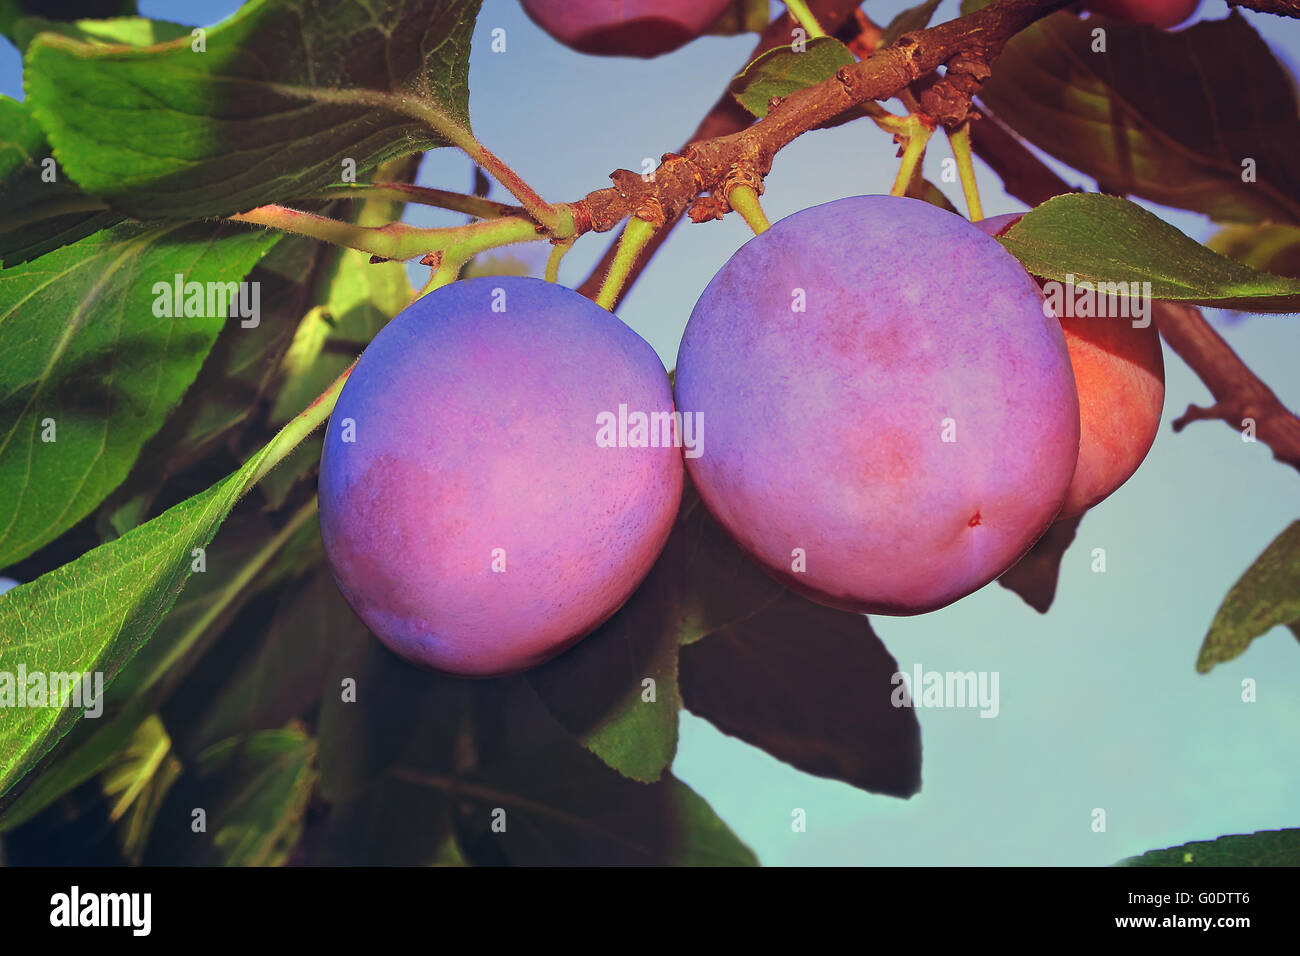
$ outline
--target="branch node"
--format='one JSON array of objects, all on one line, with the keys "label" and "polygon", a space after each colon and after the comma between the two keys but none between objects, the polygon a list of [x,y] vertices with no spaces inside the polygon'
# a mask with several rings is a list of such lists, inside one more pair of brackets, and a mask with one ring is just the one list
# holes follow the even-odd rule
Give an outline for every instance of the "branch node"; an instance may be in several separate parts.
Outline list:
[{"label": "branch node", "polygon": [[664,225],[667,218],[663,205],[659,200],[653,197],[647,197],[636,209],[634,217],[643,220],[656,229]]}]

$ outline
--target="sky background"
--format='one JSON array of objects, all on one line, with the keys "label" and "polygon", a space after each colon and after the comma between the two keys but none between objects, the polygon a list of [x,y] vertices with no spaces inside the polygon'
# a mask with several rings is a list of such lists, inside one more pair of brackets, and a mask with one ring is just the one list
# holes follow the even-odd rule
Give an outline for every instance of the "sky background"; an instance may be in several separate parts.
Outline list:
[{"label": "sky background", "polygon": [[[1001,713],[983,720],[975,709],[922,710],[923,790],[904,802],[801,773],[684,711],[675,772],[702,795],[767,864],[987,864],[1104,865],[1146,850],[1229,834],[1300,825],[1300,645],[1281,627],[1255,642],[1244,655],[1202,676],[1193,669],[1200,642],[1225,592],[1272,539],[1300,514],[1300,475],[1219,422],[1196,423],[1176,436],[1167,424],[1191,403],[1209,404],[1208,390],[1168,348],[1165,422],[1145,465],[1124,487],[1086,517],[1063,565],[1056,602],[1045,617],[996,584],[936,613],[914,618],[873,617],[873,626],[904,670],[1000,671]],[[526,19],[515,0],[485,0],[476,30],[470,77],[472,115],[476,134],[549,200],[573,200],[607,183],[606,174],[678,147],[745,61],[755,37],[706,37],[673,54],[648,61],[585,57],[557,44]],[[887,192],[897,167],[891,142],[872,123],[864,121],[803,136],[778,155],[762,202],[773,221],[808,206],[849,195]],[[619,308],[620,317],[649,341],[671,369],[683,328],[700,292],[751,232],[735,215],[724,221],[678,228]],[[1300,409],[1300,334],[1294,317],[1227,317],[1210,316],[1240,356],[1292,409]],[[212,24],[239,8],[238,0],[140,0],[144,15],[196,24]],[[447,148],[426,158],[420,182],[467,192],[472,168],[463,156]],[[1246,15],[1293,71],[1300,58],[1300,21]],[[562,264],[560,282],[579,285],[612,235],[582,238]],[[982,164],[976,169],[987,216],[1023,209]],[[21,98],[20,57],[7,43],[0,46],[0,92]],[[1203,217],[1150,207],[1200,241],[1214,230]],[[870,0],[865,9],[882,24],[909,2]],[[948,146],[936,136],[925,167],[935,182]],[[515,253],[539,274],[548,247],[537,244]],[[489,53],[489,33],[506,29],[506,53]],[[1209,0],[1197,17],[1226,17],[1223,0]],[[432,225],[456,218],[424,210],[410,220]],[[1091,551],[1106,549],[1108,572],[1092,573]],[[793,808],[807,811],[807,832],[791,832]],[[1240,701],[1245,678],[1257,681],[1257,703]],[[945,0],[934,22],[957,16],[957,0]],[[1106,832],[1091,830],[1093,808],[1107,811]],[[948,185],[948,195],[961,207],[960,190]]]}]

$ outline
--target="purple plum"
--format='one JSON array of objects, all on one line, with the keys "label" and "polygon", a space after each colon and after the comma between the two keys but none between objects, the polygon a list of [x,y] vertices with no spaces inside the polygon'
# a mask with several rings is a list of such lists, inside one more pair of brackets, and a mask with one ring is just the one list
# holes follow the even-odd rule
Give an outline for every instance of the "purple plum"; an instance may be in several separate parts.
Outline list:
[{"label": "purple plum", "polygon": [[654,350],[616,317],[568,288],[531,278],[492,276],[456,282],[421,299],[393,319],[368,346],[340,394],[327,429],[319,482],[321,536],[335,579],[354,610],[387,647],[411,661],[463,676],[493,676],[525,670],[563,651],[610,617],[636,589],[664,546],[680,501],[683,479],[682,451],[656,432],[600,428],[612,416],[673,415],[669,377]]},{"label": "purple plum", "polygon": [[982,587],[1017,561],[1057,517],[1075,468],[1080,432],[1078,400],[1060,324],[1044,314],[1042,293],[1014,257],[967,220],[917,200],[867,195],[834,201],[792,214],[742,246],[712,280],[693,310],[681,344],[675,377],[678,407],[683,415],[700,415],[709,439],[701,457],[686,459],[689,472],[709,510],[770,574],[816,601],[847,610],[904,615],[936,610]]},{"label": "purple plum", "polygon": [[531,19],[558,41],[580,52],[601,55],[633,56],[647,58],[675,50],[704,33],[729,5],[730,0],[522,0],[522,6]]}]

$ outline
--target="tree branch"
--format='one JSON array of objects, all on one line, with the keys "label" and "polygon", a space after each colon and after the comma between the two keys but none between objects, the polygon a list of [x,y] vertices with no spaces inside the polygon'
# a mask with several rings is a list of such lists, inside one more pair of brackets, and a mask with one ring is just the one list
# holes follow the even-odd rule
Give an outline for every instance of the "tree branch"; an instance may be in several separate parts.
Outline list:
[{"label": "tree branch", "polygon": [[988,74],[988,66],[1009,39],[1029,24],[1067,5],[1068,0],[999,0],[975,13],[924,30],[908,33],[867,59],[842,68],[833,78],[796,91],[777,102],[762,119],[740,132],[688,145],[680,155],[669,153],[650,179],[625,169],[610,174],[616,186],[592,192],[572,205],[586,207],[594,231],[607,231],[654,200],[671,219],[680,215],[699,194],[717,189],[734,167],[766,175],[776,154],[797,137],[864,103],[890,98],[916,80],[947,64],[943,83],[969,97]]},{"label": "tree branch", "polygon": [[1192,421],[1220,419],[1239,432],[1245,427],[1243,420],[1252,419],[1256,438],[1270,447],[1276,459],[1300,470],[1300,421],[1242,361],[1195,307],[1170,302],[1154,302],[1153,316],[1160,332],[1172,349],[1180,355],[1208,387],[1215,401],[1208,409],[1192,405],[1172,424],[1176,433]]},{"label": "tree branch", "polygon": [[1229,7],[1243,7],[1260,12],[1295,18],[1300,18],[1300,0],[1228,0]]},{"label": "tree branch", "polygon": [[[797,137],[865,103],[892,97],[912,82],[947,64],[948,71],[934,93],[951,107],[952,91],[957,90],[969,107],[969,97],[988,74],[988,66],[1010,38],[1031,23],[1067,5],[1068,0],[999,0],[978,12],[924,30],[908,33],[867,59],[841,69],[834,78],[796,91],[776,103],[761,120],[737,132],[693,141],[679,154],[667,154],[650,179],[625,169],[610,174],[615,186],[593,192],[571,205],[588,213],[592,231],[607,231],[639,210],[657,204],[670,223],[678,219],[699,195],[717,190],[734,168],[766,176],[777,153]],[[590,295],[591,278],[579,290]],[[777,34],[770,26],[764,37]],[[827,24],[844,22],[825,18]]]},{"label": "tree branch", "polygon": [[[752,125],[754,117],[725,90],[691,135],[683,148],[697,142],[737,133]],[[817,19],[832,33],[853,16],[861,0],[813,0],[809,5]],[[789,43],[795,24],[788,14],[774,19],[760,35],[759,42],[741,66],[747,65],[763,53]],[[683,218],[679,215],[670,215],[664,225],[657,230],[630,271],[615,304],[624,296],[674,228]],[[617,253],[618,244],[616,240],[610,244],[601,260],[577,290],[586,297],[594,299],[602,287],[603,281]]]}]

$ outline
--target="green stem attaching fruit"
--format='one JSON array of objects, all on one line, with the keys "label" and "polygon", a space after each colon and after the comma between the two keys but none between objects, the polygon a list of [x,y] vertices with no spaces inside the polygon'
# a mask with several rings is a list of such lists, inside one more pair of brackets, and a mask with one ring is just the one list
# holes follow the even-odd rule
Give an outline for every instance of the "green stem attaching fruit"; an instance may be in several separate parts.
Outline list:
[{"label": "green stem attaching fruit", "polygon": [[558,272],[561,261],[576,241],[572,238],[555,244],[548,257],[544,275],[545,280],[549,282],[558,282]]},{"label": "green stem attaching fruit", "polygon": [[948,131],[948,136],[957,165],[971,221],[976,222],[984,218],[973,166],[969,124],[968,120],[957,128]]},{"label": "green stem attaching fruit", "polygon": [[918,175],[932,129],[914,115],[906,118],[907,132],[899,134],[906,141],[900,163],[899,170],[890,194],[896,197],[905,196],[914,177]]},{"label": "green stem attaching fruit", "polygon": [[616,254],[596,299],[596,303],[606,309],[612,311],[635,261],[638,256],[653,235],[656,227],[646,220],[634,216],[630,218],[621,236]]},{"label": "green stem attaching fruit", "polygon": [[754,188],[748,185],[739,184],[732,187],[727,193],[726,197],[728,202],[734,210],[740,214],[757,236],[770,228],[770,223],[765,214],[759,201],[758,195]]},{"label": "green stem attaching fruit", "polygon": [[810,38],[818,38],[827,36],[826,32],[820,25],[815,16],[803,0],[785,0],[785,5],[789,14],[808,34]]},{"label": "green stem attaching fruit", "polygon": [[[276,205],[268,205],[226,218],[232,221],[256,224],[358,250],[386,259],[406,261],[438,250],[446,257],[467,259],[480,252],[507,245],[544,238],[530,218],[523,216],[507,216],[454,227],[424,229],[397,222],[375,227],[366,227]],[[574,228],[572,214],[564,207],[560,207],[562,222],[571,233]]]}]

